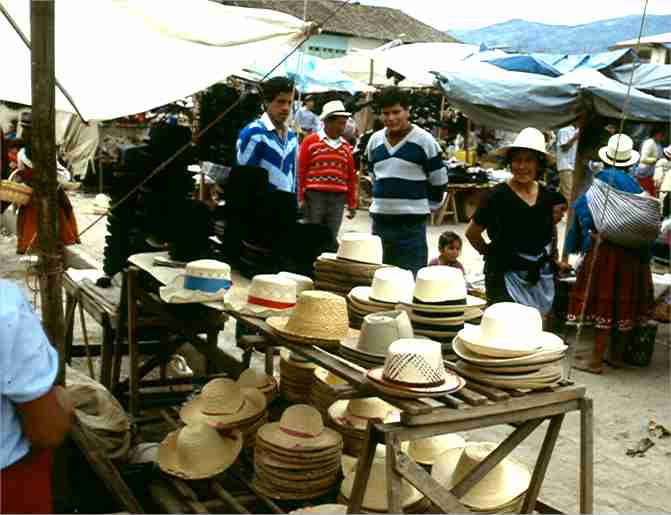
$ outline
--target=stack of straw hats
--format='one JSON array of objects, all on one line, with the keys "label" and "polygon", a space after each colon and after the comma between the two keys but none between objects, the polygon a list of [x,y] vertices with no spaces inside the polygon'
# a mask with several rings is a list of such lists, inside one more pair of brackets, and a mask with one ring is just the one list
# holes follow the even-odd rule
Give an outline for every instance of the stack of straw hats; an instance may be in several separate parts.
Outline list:
[{"label": "stack of straw hats", "polygon": [[339,341],[347,336],[349,332],[349,325],[346,302],[344,298],[329,292],[314,290],[308,290],[300,294],[291,317],[271,317],[266,320],[268,324],[277,336],[290,342],[306,345],[313,345],[329,349],[336,349],[339,345]]},{"label": "stack of straw hats", "polygon": [[207,383],[200,394],[182,406],[180,413],[181,420],[188,426],[202,423],[221,431],[239,430],[244,438],[244,445],[246,449],[253,448],[256,430],[267,421],[266,396],[257,389],[245,387],[230,379],[224,378],[216,378]]},{"label": "stack of straw hats", "polygon": [[342,385],[348,385],[346,381],[333,374],[327,370],[320,367],[315,367],[312,387],[310,395],[309,404],[316,408],[321,414],[327,425],[332,425],[329,423],[328,408],[337,400],[337,396],[332,387]]},{"label": "stack of straw hats", "polygon": [[345,297],[353,287],[364,285],[370,285],[375,271],[383,266],[382,255],[382,243],[380,237],[364,233],[345,233],[341,239],[337,254],[327,253],[320,255],[314,265],[315,287],[321,290],[330,291]]},{"label": "stack of straw hats", "polygon": [[244,388],[255,388],[261,392],[265,396],[267,404],[270,404],[274,399],[278,391],[278,385],[277,380],[273,377],[257,370],[252,368],[250,368],[243,371],[238,378],[238,384]]},{"label": "stack of straw hats", "polygon": [[366,437],[367,422],[371,419],[381,419],[384,423],[400,422],[400,414],[398,410],[383,400],[374,398],[367,398],[335,401],[328,409],[331,426],[342,435],[344,447],[342,452],[351,456],[357,456],[361,453]]},{"label": "stack of straw hats", "polygon": [[432,466],[447,452],[453,452],[457,449],[463,449],[466,444],[464,438],[459,435],[454,433],[450,433],[411,441],[408,447],[408,455],[421,465]]},{"label": "stack of straw hats", "polygon": [[453,343],[453,348],[459,359],[455,365],[460,374],[474,381],[499,388],[520,389],[542,389],[555,386],[562,380],[561,360],[565,357],[567,348],[561,338],[542,329],[542,318],[539,312],[534,308],[514,303],[499,303],[491,306],[485,310],[481,325],[475,326],[468,325],[459,332]]},{"label": "stack of straw hats", "polygon": [[368,314],[384,311],[393,310],[400,301],[411,302],[414,283],[412,272],[394,267],[375,270],[371,286],[358,286],[352,289],[347,295],[351,327],[360,328],[364,317]]},{"label": "stack of straw hats", "polygon": [[349,336],[340,342],[340,355],[350,361],[365,368],[374,368],[383,365],[386,358],[388,347],[395,341],[402,338],[414,338],[413,330],[408,316],[405,311],[389,311],[365,315],[361,331],[351,330]]},{"label": "stack of straw hats", "polygon": [[376,389],[388,396],[411,398],[439,396],[457,391],[465,386],[465,381],[456,374],[445,370],[440,343],[431,340],[410,338],[397,340],[389,346],[383,367],[368,370],[367,376],[368,382]]},{"label": "stack of straw hats", "polygon": [[316,365],[300,358],[293,353],[282,347],[280,354],[280,395],[286,400],[293,403],[304,403],[309,401],[314,379],[314,373]]},{"label": "stack of straw hats", "polygon": [[[523,464],[511,458],[505,458],[468,491],[460,500],[470,511],[475,512],[517,513],[521,510],[524,497],[529,486],[531,478],[530,470]],[[469,443],[462,449],[456,449],[447,452],[438,458],[432,468],[431,474],[434,479],[449,490],[460,482],[470,471],[487,457],[497,447],[495,443],[484,442],[482,443]]]},{"label": "stack of straw hats", "polygon": [[267,424],[260,428],[257,434],[254,462],[254,485],[260,492],[274,499],[291,500],[312,499],[328,493],[334,486],[338,478],[342,449],[342,438],[338,433],[324,426],[321,415],[315,408],[302,404],[289,407],[285,410],[279,422]]}]

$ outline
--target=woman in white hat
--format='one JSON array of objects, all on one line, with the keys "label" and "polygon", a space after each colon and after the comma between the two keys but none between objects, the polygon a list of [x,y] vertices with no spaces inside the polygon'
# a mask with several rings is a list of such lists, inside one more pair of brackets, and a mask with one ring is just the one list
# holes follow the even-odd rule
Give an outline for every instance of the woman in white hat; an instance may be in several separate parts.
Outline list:
[{"label": "woman in white hat", "polygon": [[663,149],[663,156],[657,162],[655,166],[654,181],[656,189],[660,195],[662,201],[671,190],[671,144]]},{"label": "woman in white hat", "polygon": [[[534,307],[544,314],[550,310],[554,296],[553,267],[551,256],[553,233],[553,211],[552,198],[547,190],[536,181],[551,156],[547,152],[543,134],[539,130],[529,127],[520,132],[513,144],[500,149],[497,153],[504,156],[512,171],[512,177],[505,183],[496,186],[480,204],[466,230],[466,236],[470,242],[485,258],[485,274],[487,299],[490,303],[503,302],[515,302]],[[486,229],[491,243],[486,243],[482,235]]]},{"label": "woman in white hat", "polygon": [[[587,195],[583,194],[575,201],[573,223],[566,236],[565,249],[567,253],[579,253],[585,256],[578,271],[576,284],[571,293],[568,314],[568,322],[576,322],[581,315],[583,303],[587,302],[584,322],[596,324],[595,346],[589,361],[576,360],[576,368],[598,374],[602,372],[602,363],[611,330],[614,326],[621,332],[631,333],[632,329],[646,322],[653,305],[652,277],[649,264],[650,256],[650,247],[626,248],[607,240],[602,240],[596,254],[593,245],[598,233],[588,203]],[[643,192],[636,180],[625,171],[639,161],[639,153],[634,150],[631,138],[624,134],[615,134],[609,140],[608,145],[599,149],[599,156],[606,167],[594,177],[621,191],[636,194]],[[619,208],[613,199],[609,206],[616,212]],[[587,292],[588,279],[591,269],[594,274]],[[618,361],[611,352],[611,361]]]}]

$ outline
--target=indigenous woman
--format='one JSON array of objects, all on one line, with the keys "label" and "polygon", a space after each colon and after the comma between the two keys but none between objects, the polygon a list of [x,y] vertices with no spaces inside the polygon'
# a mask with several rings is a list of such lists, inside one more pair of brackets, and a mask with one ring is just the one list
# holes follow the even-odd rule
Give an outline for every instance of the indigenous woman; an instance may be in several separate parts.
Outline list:
[{"label": "indigenous woman", "polygon": [[[529,127],[520,132],[513,144],[498,151],[511,167],[512,177],[506,182],[495,187],[479,206],[466,229],[466,236],[470,242],[485,258],[485,278],[488,303],[505,302],[515,302],[536,308],[544,315],[550,311],[554,296],[554,264],[551,256],[553,236],[553,203],[551,195],[536,179],[542,172],[550,156],[547,152],[543,134],[539,130]],[[484,240],[483,233],[486,229],[490,243]]]}]

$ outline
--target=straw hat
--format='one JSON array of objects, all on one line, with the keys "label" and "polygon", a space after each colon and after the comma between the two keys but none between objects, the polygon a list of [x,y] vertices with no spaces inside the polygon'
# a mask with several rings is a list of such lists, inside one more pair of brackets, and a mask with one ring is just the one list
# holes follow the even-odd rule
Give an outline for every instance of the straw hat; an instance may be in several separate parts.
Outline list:
[{"label": "straw hat", "polygon": [[453,340],[453,349],[459,358],[467,362],[483,367],[490,367],[502,370],[507,368],[509,370],[525,366],[539,368],[543,366],[543,364],[553,362],[563,358],[568,347],[560,340],[556,341],[548,340],[544,342],[540,350],[536,353],[525,356],[506,358],[494,358],[481,355],[472,351],[458,337]]},{"label": "straw hat", "polygon": [[249,289],[246,302],[238,311],[244,314],[249,314],[253,316],[264,317],[290,314],[296,303],[296,298],[297,286],[295,281],[278,275],[266,274],[253,276]]},{"label": "straw hat", "polygon": [[412,293],[415,283],[411,272],[399,268],[392,267],[388,268],[382,268],[375,271],[371,287],[360,287],[352,289],[351,296],[358,301],[364,303],[389,304],[396,304],[401,301],[411,301],[412,297]]},{"label": "straw hat", "polygon": [[183,427],[177,431],[171,432],[160,445],[158,456],[159,467],[166,473],[186,479],[202,479],[214,476],[224,471],[234,463],[240,452],[243,440],[241,432],[237,430],[231,430],[224,437],[215,429],[203,423],[197,423]]},{"label": "straw hat", "polygon": [[321,121],[333,116],[342,116],[347,117],[351,116],[351,113],[346,111],[345,107],[342,101],[338,100],[334,100],[328,102],[324,105],[320,117]]},{"label": "straw hat", "polygon": [[163,301],[169,303],[186,303],[209,302],[224,299],[226,294],[232,286],[230,265],[219,261],[206,259],[187,263],[185,272],[177,276],[170,285],[159,288],[160,297]]},{"label": "straw hat", "polygon": [[382,241],[379,236],[366,233],[349,232],[342,235],[339,247],[337,253],[337,259],[372,264],[383,264],[383,259]]},{"label": "straw hat", "polygon": [[[497,507],[508,503],[523,493],[528,489],[531,477],[530,472],[526,466],[510,458],[506,458],[495,467],[468,492],[461,498],[461,502],[467,506],[483,511],[496,511]],[[431,475],[437,481],[449,489],[457,484],[477,465],[496,449],[497,444],[486,442],[484,443],[468,443],[465,448],[447,452],[440,457],[433,466]]]},{"label": "straw hat", "polygon": [[619,133],[610,137],[607,145],[601,148],[598,152],[600,158],[604,163],[623,168],[628,167],[638,162],[640,158],[639,152],[633,150],[633,141],[629,136]]},{"label": "straw hat", "polygon": [[514,149],[526,149],[533,150],[543,155],[552,162],[554,162],[554,158],[551,154],[547,152],[545,138],[541,131],[532,127],[527,127],[519,133],[512,144],[501,148],[496,151],[496,154],[503,157],[507,157],[510,151]]},{"label": "straw hat", "polygon": [[281,277],[292,280],[296,283],[296,293],[297,295],[304,291],[314,289],[314,283],[312,279],[306,276],[301,275],[284,271],[278,273],[278,275]]},{"label": "straw hat", "polygon": [[478,326],[467,324],[458,334],[459,339],[472,351],[483,356],[500,357],[510,357],[530,355],[537,352],[547,345],[555,345],[562,343],[561,338],[549,332],[542,331],[542,318],[538,309],[511,302],[501,302],[488,307],[484,312],[481,324]]},{"label": "straw hat", "polygon": [[258,430],[257,437],[277,447],[299,450],[306,450],[325,449],[342,445],[342,438],[337,432],[325,427],[320,413],[314,408],[305,404],[297,404],[285,409],[279,422],[267,424]]},{"label": "straw hat", "polygon": [[671,144],[663,149],[663,153],[667,159],[671,160]]},{"label": "straw hat", "polygon": [[336,425],[360,431],[366,430],[368,419],[377,418],[381,419],[385,422],[394,422],[399,420],[399,413],[393,406],[378,398],[372,397],[370,398],[344,400],[340,400],[335,402],[329,407],[328,411],[331,418]]},{"label": "straw hat", "polygon": [[216,378],[207,383],[203,388],[201,394],[185,404],[180,411],[180,417],[186,425],[203,422],[219,428],[233,425],[256,418],[262,414],[266,408],[266,397],[255,388],[245,388],[229,378]]},{"label": "straw hat", "polygon": [[444,434],[412,441],[411,440],[408,450],[408,455],[419,463],[427,465],[433,465],[438,458],[446,452],[453,449],[460,449],[465,447],[466,443],[463,437],[457,434]]},{"label": "straw hat", "polygon": [[486,304],[484,300],[468,295],[465,278],[462,271],[454,267],[442,266],[424,267],[418,271],[413,296],[413,301],[409,303],[402,301],[400,303],[421,311],[430,313],[437,312],[462,312],[468,308],[482,307]]},{"label": "straw hat", "polygon": [[341,341],[341,346],[353,352],[359,353],[377,358],[386,358],[388,347],[395,341],[402,338],[414,338],[414,333],[408,315],[403,311],[387,311],[364,316],[361,331],[351,331],[350,335]]},{"label": "straw hat", "polygon": [[255,388],[263,392],[269,389],[273,389],[276,385],[275,379],[273,377],[252,368],[248,368],[239,375],[237,382],[241,388]]},{"label": "straw hat", "polygon": [[271,317],[267,319],[267,323],[277,334],[286,339],[300,343],[331,345],[338,345],[339,341],[348,335],[349,325],[347,310],[347,304],[344,298],[332,293],[315,290],[301,292],[298,298],[296,306],[291,317]]},{"label": "straw hat", "polygon": [[320,514],[329,515],[342,515],[346,514],[348,508],[346,505],[338,504],[322,504],[324,505],[310,506],[306,507],[296,510],[290,511],[288,515],[315,515]]}]

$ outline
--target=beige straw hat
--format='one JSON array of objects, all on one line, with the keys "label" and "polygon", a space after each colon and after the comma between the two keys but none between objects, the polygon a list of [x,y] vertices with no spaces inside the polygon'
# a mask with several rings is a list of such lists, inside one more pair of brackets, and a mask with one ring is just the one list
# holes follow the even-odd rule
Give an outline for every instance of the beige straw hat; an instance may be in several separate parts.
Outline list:
[{"label": "beige straw hat", "polygon": [[320,413],[314,407],[304,404],[297,404],[285,409],[279,422],[267,424],[258,430],[257,437],[277,447],[295,450],[313,450],[330,448],[342,445],[342,438],[337,432],[325,427]]},{"label": "beige straw hat", "polygon": [[186,479],[202,479],[214,476],[224,471],[234,463],[241,451],[243,439],[240,430],[230,430],[223,436],[215,429],[204,423],[196,423],[184,427],[177,431],[171,432],[164,440],[159,447],[158,460],[159,466],[164,472]]},{"label": "beige straw hat", "polygon": [[[506,504],[522,494],[528,489],[531,477],[529,469],[523,464],[511,458],[506,458],[495,467],[466,494],[460,499],[463,504],[481,511],[495,511],[498,507]],[[432,469],[432,477],[441,484],[450,489],[457,484],[477,465],[496,449],[497,444],[487,442],[483,443],[468,443],[464,449],[456,449],[445,453],[437,460]]]},{"label": "beige straw hat", "polygon": [[342,235],[337,253],[337,259],[362,263],[375,264],[383,264],[383,259],[382,241],[380,237],[372,234],[364,233],[349,232]]},{"label": "beige straw hat", "polygon": [[242,388],[255,388],[262,392],[272,389],[276,387],[276,380],[271,376],[252,368],[248,368],[241,373],[237,381],[238,385]]},{"label": "beige straw hat", "polygon": [[355,430],[362,431],[366,430],[368,420],[375,418],[381,419],[386,423],[396,422],[400,420],[400,413],[393,406],[382,400],[375,397],[369,398],[345,400],[340,400],[333,403],[328,410],[330,416],[332,420],[336,425]]},{"label": "beige straw hat", "polygon": [[419,463],[427,465],[433,465],[438,458],[446,452],[452,449],[460,449],[465,447],[466,443],[463,437],[457,434],[444,434],[412,441],[411,440],[408,450],[408,455]]},{"label": "beige straw hat", "polygon": [[301,275],[284,271],[278,273],[278,275],[281,277],[292,280],[296,283],[296,291],[297,295],[304,291],[314,289],[314,283],[312,279],[306,276]]},{"label": "beige straw hat", "polygon": [[257,388],[243,388],[233,380],[226,378],[218,378],[212,380],[205,385],[200,395],[185,404],[180,411],[180,417],[186,425],[204,422],[218,428],[232,427],[256,418],[262,414],[266,408],[266,398]]}]

